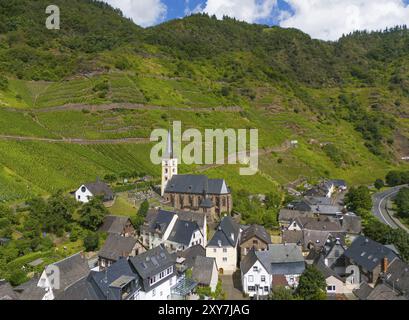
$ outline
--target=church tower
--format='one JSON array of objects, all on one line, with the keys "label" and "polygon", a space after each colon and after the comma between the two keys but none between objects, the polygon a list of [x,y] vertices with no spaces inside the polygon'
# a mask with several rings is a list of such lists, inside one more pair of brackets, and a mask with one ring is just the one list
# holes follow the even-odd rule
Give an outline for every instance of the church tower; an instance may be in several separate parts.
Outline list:
[{"label": "church tower", "polygon": [[167,184],[172,178],[173,176],[178,174],[178,162],[177,158],[174,158],[173,151],[173,147],[172,142],[171,133],[169,130],[166,148],[166,150],[163,156],[162,163],[162,171],[161,192],[161,196],[164,196],[164,194]]}]

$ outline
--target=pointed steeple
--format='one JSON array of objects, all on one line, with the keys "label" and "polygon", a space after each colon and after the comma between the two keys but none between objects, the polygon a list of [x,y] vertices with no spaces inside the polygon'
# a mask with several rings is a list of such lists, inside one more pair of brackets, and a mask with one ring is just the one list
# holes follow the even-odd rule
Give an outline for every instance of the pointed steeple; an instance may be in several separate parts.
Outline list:
[{"label": "pointed steeple", "polygon": [[167,140],[166,148],[164,156],[164,159],[172,159],[173,157],[173,146],[172,141],[171,132],[169,129]]}]

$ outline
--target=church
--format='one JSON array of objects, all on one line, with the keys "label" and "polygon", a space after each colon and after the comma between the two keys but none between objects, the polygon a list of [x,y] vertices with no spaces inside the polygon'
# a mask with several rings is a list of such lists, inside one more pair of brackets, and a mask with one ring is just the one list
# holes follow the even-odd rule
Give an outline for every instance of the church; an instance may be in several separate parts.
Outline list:
[{"label": "church", "polygon": [[172,144],[171,133],[169,132],[166,151],[162,160],[162,171],[161,194],[165,201],[171,206],[179,210],[191,211],[205,213],[210,220],[224,213],[231,214],[233,206],[231,192],[224,179],[210,179],[204,175],[178,175],[178,160],[174,157]]}]

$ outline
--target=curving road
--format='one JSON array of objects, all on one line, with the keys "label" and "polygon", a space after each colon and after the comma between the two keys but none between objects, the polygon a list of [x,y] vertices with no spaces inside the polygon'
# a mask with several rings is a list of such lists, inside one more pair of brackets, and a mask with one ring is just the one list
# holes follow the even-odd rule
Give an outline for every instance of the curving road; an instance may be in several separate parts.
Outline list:
[{"label": "curving road", "polygon": [[401,186],[394,187],[382,192],[373,195],[373,212],[376,217],[382,222],[386,224],[395,229],[400,228],[405,229],[408,233],[408,229],[391,217],[387,209],[387,205],[388,201],[397,195],[397,193],[403,188],[408,186],[406,184]]}]

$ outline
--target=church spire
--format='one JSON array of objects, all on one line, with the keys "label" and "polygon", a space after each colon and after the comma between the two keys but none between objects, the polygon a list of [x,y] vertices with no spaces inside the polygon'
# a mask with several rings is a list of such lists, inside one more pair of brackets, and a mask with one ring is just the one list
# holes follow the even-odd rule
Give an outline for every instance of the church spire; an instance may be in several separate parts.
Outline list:
[{"label": "church spire", "polygon": [[164,159],[172,159],[173,157],[173,146],[172,141],[171,132],[169,129],[168,134],[166,148],[164,156]]}]

